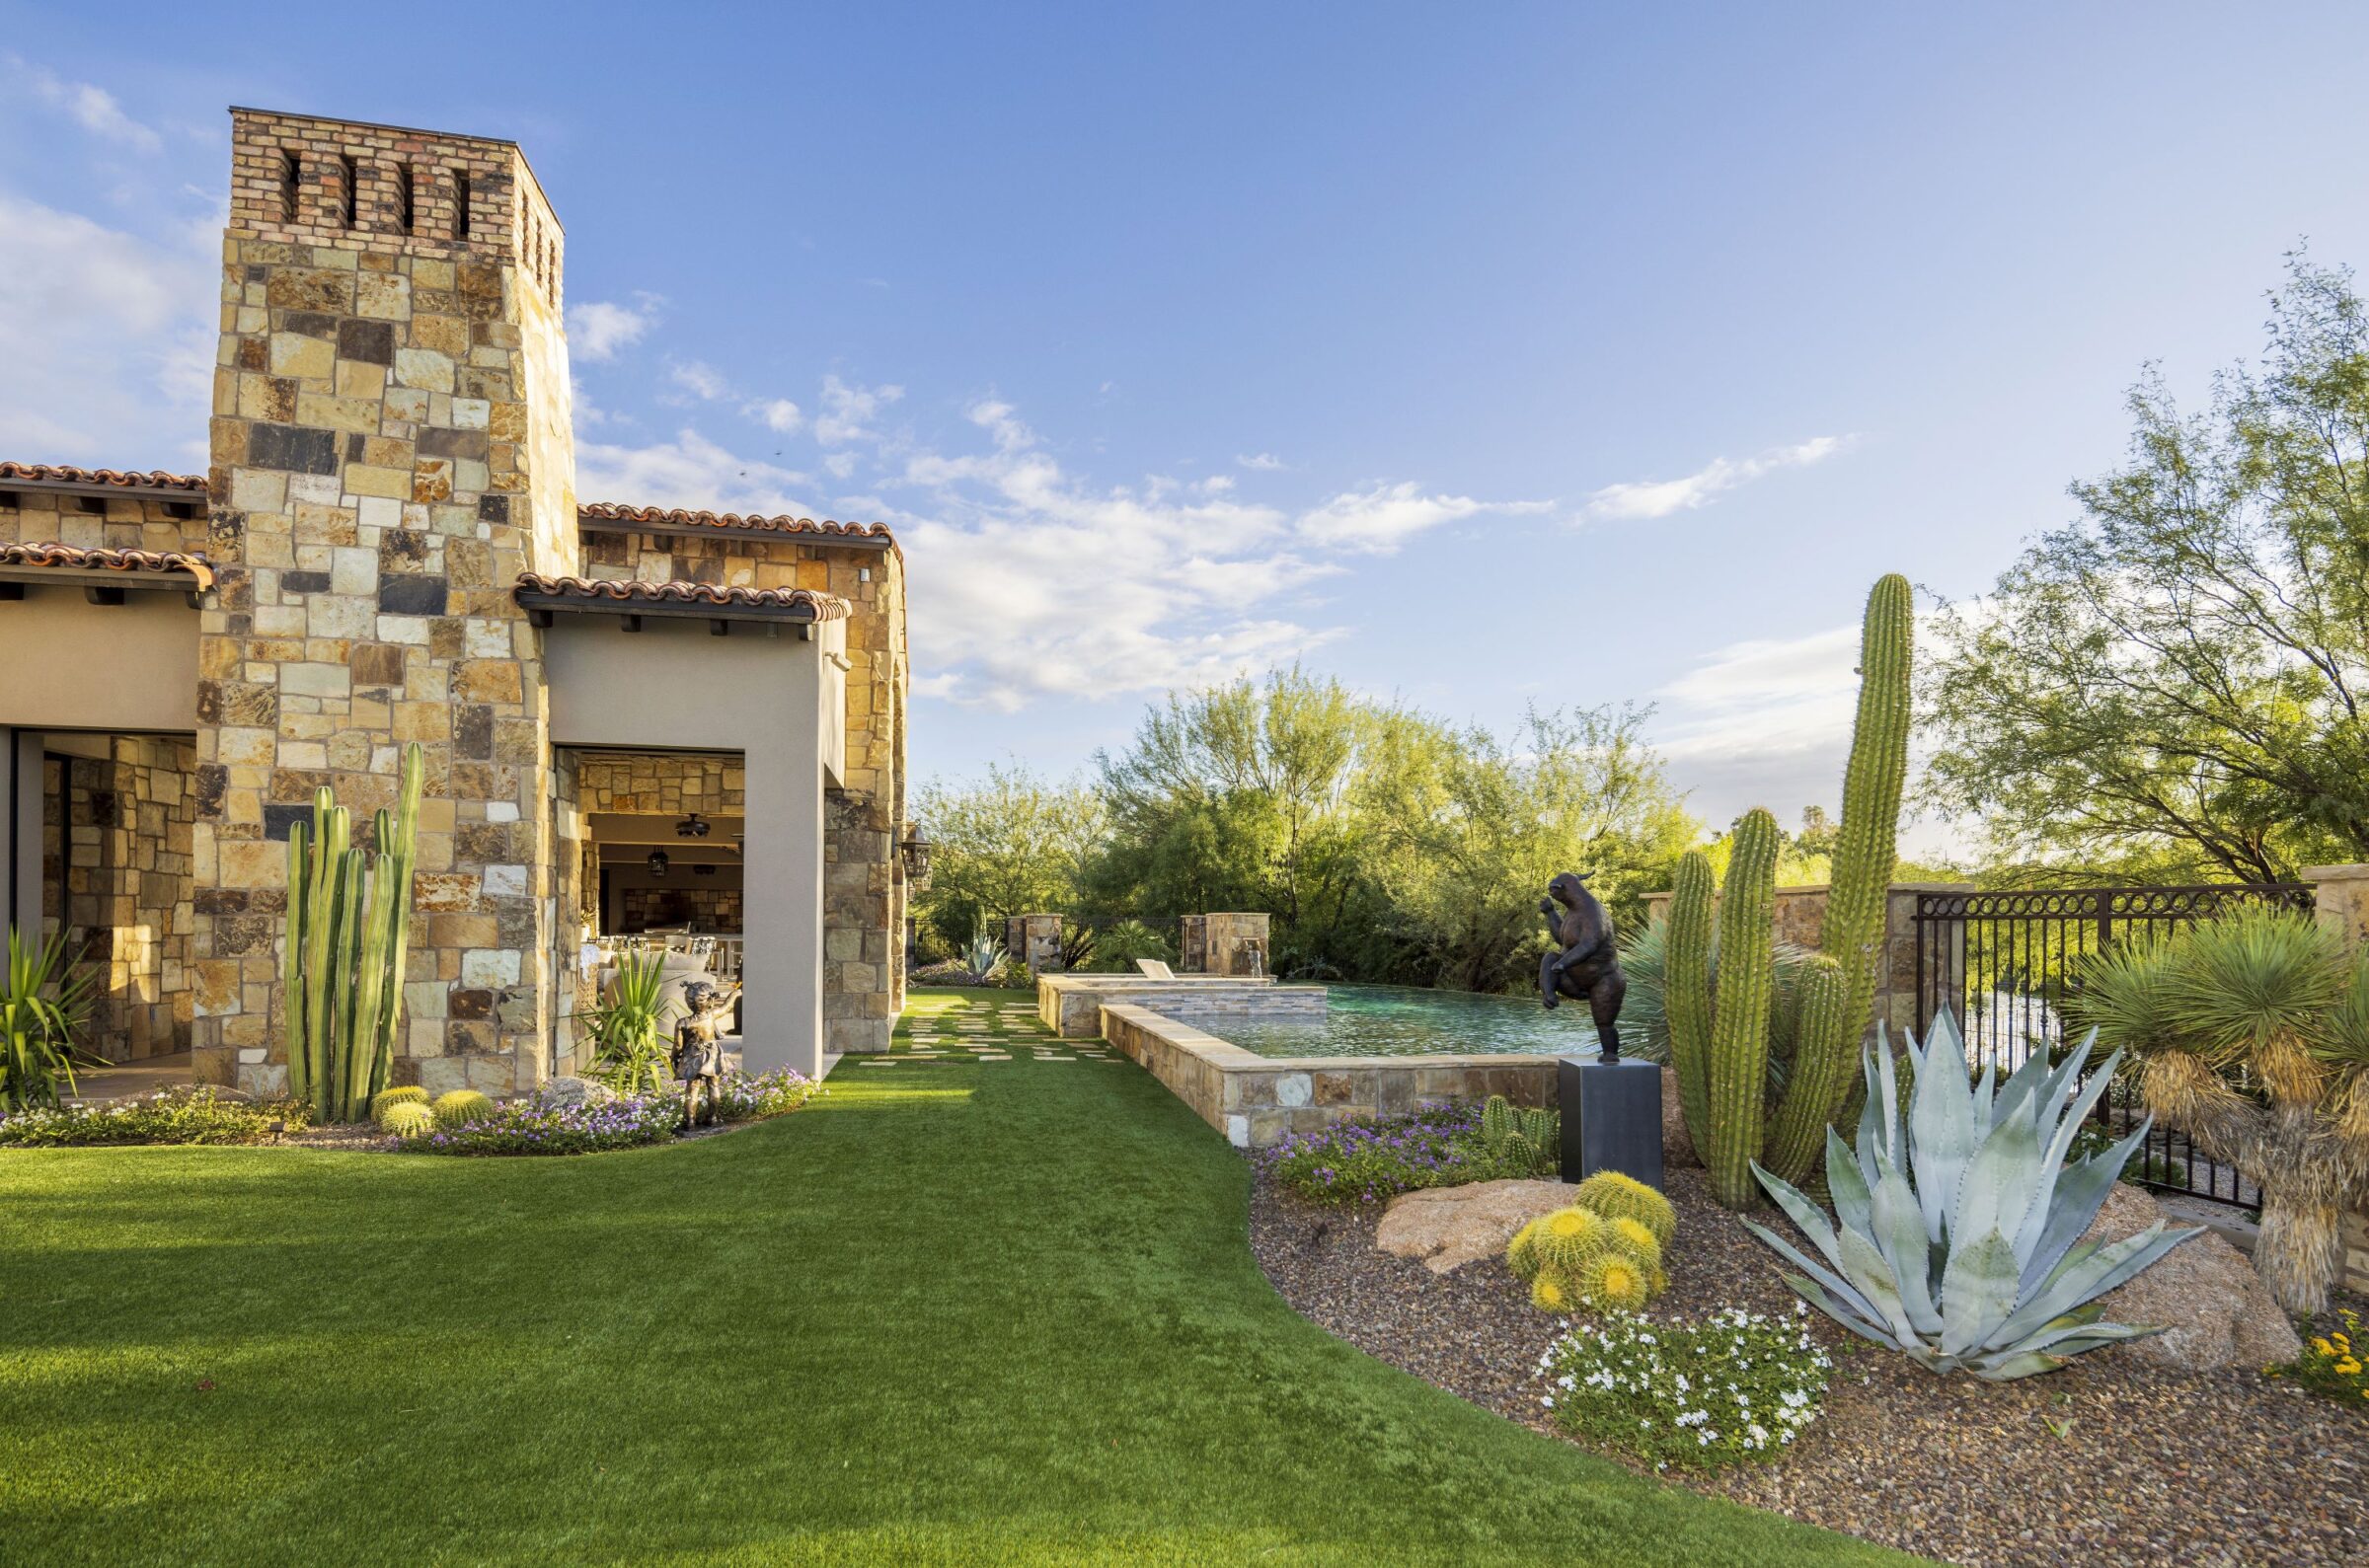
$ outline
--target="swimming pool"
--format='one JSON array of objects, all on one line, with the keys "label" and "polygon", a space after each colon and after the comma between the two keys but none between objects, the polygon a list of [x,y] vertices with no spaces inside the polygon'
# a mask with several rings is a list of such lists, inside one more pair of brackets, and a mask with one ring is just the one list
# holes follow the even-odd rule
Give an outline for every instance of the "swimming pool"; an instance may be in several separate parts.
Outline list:
[{"label": "swimming pool", "polygon": [[1210,1022],[1207,1031],[1261,1057],[1512,1054],[1558,1055],[1595,1052],[1597,1039],[1585,1008],[1567,1002],[1553,1013],[1545,1010],[1536,997],[1506,997],[1390,986],[1331,985],[1322,1022]]}]

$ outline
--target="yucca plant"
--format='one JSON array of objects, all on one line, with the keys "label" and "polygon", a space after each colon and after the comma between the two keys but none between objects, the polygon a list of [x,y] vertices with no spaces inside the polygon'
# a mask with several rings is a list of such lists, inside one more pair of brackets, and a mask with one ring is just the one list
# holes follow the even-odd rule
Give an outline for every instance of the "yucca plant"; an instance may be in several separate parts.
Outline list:
[{"label": "yucca plant", "polygon": [[96,972],[72,967],[70,934],[62,929],[37,944],[12,926],[7,936],[6,990],[0,990],[0,1108],[12,1112],[58,1105],[61,1095],[75,1090],[73,1057],[92,1008]]},{"label": "yucca plant", "polygon": [[608,1001],[593,1013],[590,1026],[596,1046],[594,1076],[612,1087],[627,1093],[662,1093],[670,1084],[671,1059],[661,1029],[663,952],[648,951],[621,954]]},{"label": "yucca plant", "polygon": [[1823,1266],[1758,1223],[1744,1222],[1756,1235],[1801,1271],[1784,1277],[1805,1301],[1863,1338],[1900,1350],[1937,1375],[1962,1370],[1985,1380],[2008,1381],[2057,1369],[2075,1354],[2161,1330],[2104,1321],[2096,1301],[2201,1231],[2168,1232],[2163,1222],[2120,1241],[2082,1241],[2149,1123],[2088,1160],[2067,1164],[2075,1137],[2120,1064],[2117,1052],[2076,1092],[2095,1039],[2084,1041],[2058,1065],[2036,1054],[1994,1091],[1993,1068],[1972,1080],[1955,1023],[1947,1010],[1936,1015],[1926,1048],[1907,1040],[1913,1086],[1905,1117],[1900,1113],[1897,1067],[1880,1031],[1863,1066],[1867,1091],[1854,1152],[1830,1128],[1824,1169],[1835,1206],[1833,1219],[1796,1189],[1754,1164],[1761,1183],[1822,1255]]},{"label": "yucca plant", "polygon": [[2302,913],[2256,906],[2221,916],[2162,941],[2114,947],[2089,961],[2070,1009],[2102,1037],[2139,1058],[2138,1095],[2153,1115],[2186,1135],[2201,1154],[2234,1169],[2259,1189],[2263,1203],[2254,1266],[2282,1307],[2299,1315],[2323,1311],[2341,1266],[2339,1211],[2369,1191],[2369,948],[2346,954],[2338,938]]}]

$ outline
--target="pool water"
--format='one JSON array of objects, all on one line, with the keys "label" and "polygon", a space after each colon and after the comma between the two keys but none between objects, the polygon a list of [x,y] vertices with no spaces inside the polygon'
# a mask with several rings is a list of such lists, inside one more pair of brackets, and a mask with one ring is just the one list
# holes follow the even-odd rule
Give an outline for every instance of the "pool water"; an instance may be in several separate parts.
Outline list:
[{"label": "pool water", "polygon": [[1512,1054],[1561,1055],[1596,1051],[1596,1036],[1585,1008],[1567,1002],[1553,1013],[1544,1009],[1536,996],[1512,997],[1388,986],[1332,985],[1323,1022],[1225,1022],[1208,1025],[1209,1031],[1251,1052],[1266,1057]]}]

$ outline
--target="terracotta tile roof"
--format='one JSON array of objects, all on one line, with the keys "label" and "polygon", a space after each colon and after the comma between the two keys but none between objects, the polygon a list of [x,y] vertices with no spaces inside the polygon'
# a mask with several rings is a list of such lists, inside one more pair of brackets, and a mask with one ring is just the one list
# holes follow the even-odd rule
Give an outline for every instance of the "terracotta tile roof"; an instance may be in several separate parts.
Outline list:
[{"label": "terracotta tile roof", "polygon": [[125,549],[88,549],[57,543],[0,543],[0,566],[38,566],[88,570],[93,569],[159,572],[176,571],[188,573],[195,579],[198,592],[212,588],[215,578],[211,560],[201,554]]},{"label": "terracotta tile roof", "polygon": [[814,621],[842,620],[853,614],[850,602],[838,596],[798,588],[760,589],[680,581],[616,580],[521,573],[516,584],[516,593],[631,604],[712,606],[784,611],[806,610]]},{"label": "terracotta tile roof", "polygon": [[0,484],[10,481],[103,485],[130,489],[166,489],[203,491],[208,485],[204,475],[178,475],[160,471],[144,473],[103,469],[89,470],[63,465],[31,464],[0,460]]},{"label": "terracotta tile roof", "polygon": [[766,516],[631,506],[612,503],[586,503],[578,506],[579,521],[586,520],[732,531],[826,535],[894,542],[890,531],[885,524],[845,523],[788,516]]}]

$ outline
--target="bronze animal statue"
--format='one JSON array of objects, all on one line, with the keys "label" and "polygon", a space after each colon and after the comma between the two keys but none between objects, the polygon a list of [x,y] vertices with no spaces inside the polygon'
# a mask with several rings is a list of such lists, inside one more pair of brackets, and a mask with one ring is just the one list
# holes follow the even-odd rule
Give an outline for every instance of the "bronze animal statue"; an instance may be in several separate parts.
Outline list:
[{"label": "bronze animal statue", "polygon": [[1613,923],[1600,902],[1587,891],[1579,874],[1567,871],[1554,877],[1538,907],[1547,920],[1555,950],[1543,956],[1539,983],[1545,1008],[1555,1009],[1563,997],[1587,1003],[1598,1036],[1603,1062],[1619,1061],[1620,1038],[1616,1023],[1627,992]]},{"label": "bronze animal statue", "polygon": [[677,1022],[673,1059],[674,1077],[683,1083],[685,1128],[718,1120],[716,1098],[725,1067],[721,1028],[741,989],[703,979],[690,982],[683,991],[684,1015]]}]

